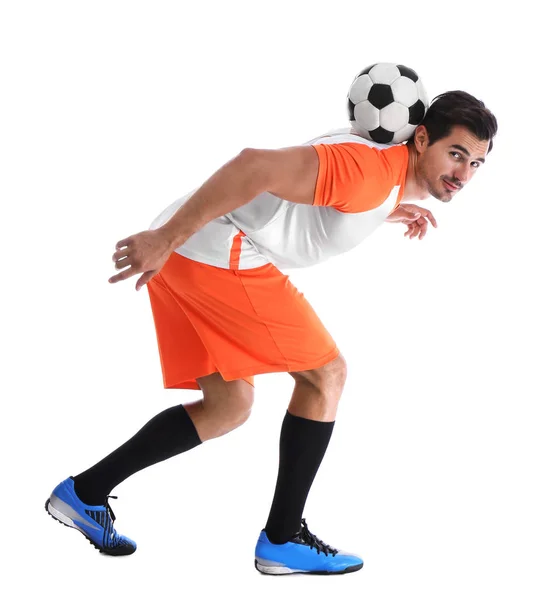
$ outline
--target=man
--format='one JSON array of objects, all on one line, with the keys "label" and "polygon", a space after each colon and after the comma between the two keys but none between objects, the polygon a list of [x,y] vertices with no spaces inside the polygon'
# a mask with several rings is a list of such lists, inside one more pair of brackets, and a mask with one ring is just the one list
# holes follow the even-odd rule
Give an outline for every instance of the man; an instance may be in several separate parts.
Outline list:
[{"label": "man", "polygon": [[167,208],[147,230],[117,242],[113,260],[120,272],[108,281],[114,283],[139,274],[136,290],[147,284],[155,323],[165,388],[202,389],[203,400],[172,407],[157,415],[121,447],[80,475],[63,480],[53,491],[45,507],[58,520],[81,531],[101,552],[116,555],[135,552],[136,543],[115,532],[108,497],[113,488],[134,473],[235,429],[248,419],[253,401],[254,374],[287,371],[296,383],[281,430],[279,472],[270,515],[257,543],[255,567],[263,573],[349,573],[363,567],[360,557],[339,552],[313,535],[302,516],[307,496],[329,442],[346,376],[345,362],[335,343],[309,304],[278,268],[306,267],[353,248],[384,221],[404,223],[408,237],[423,239],[429,223],[436,226],[432,212],[401,200],[435,198],[447,203],[471,180],[491,149],[498,123],[482,102],[464,92],[456,91],[437,96],[409,143],[388,147],[369,142],[349,131],[332,133],[302,146],[275,150],[244,150],[195,191]]}]

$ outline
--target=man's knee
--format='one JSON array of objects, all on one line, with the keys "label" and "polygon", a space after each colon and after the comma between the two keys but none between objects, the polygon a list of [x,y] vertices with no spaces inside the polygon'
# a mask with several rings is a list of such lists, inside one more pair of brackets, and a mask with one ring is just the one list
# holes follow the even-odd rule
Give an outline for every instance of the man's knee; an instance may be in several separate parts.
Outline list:
[{"label": "man's knee", "polygon": [[218,435],[222,435],[244,424],[250,416],[254,400],[254,387],[244,380],[224,381],[220,374],[216,373],[197,380],[204,394],[203,407],[210,420],[215,422]]},{"label": "man's knee", "polygon": [[227,431],[230,431],[244,424],[249,418],[252,412],[253,400],[253,394],[250,395],[244,392],[244,393],[236,395],[230,398],[225,411],[222,411],[223,417],[223,421],[227,427]]},{"label": "man's knee", "polygon": [[299,382],[308,384],[313,386],[323,394],[339,398],[342,393],[346,381],[347,373],[347,364],[341,353],[334,360],[319,368],[310,370],[290,373],[297,383]]}]

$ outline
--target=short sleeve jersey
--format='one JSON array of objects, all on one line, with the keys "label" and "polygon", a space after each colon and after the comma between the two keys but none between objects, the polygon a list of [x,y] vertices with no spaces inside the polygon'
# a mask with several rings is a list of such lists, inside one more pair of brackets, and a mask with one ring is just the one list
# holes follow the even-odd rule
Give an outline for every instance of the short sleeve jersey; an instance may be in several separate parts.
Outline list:
[{"label": "short sleeve jersey", "polygon": [[[265,192],[243,206],[208,223],[176,250],[181,256],[226,269],[249,269],[271,263],[281,269],[305,267],[317,264],[354,248],[380,226],[401,201],[404,189],[408,158],[407,145],[384,146],[371,142],[346,130],[337,130],[311,141],[305,145],[313,145],[319,157],[319,171],[312,205],[294,203]],[[192,192],[168,207],[151,225],[151,230],[160,227],[192,196]]]}]

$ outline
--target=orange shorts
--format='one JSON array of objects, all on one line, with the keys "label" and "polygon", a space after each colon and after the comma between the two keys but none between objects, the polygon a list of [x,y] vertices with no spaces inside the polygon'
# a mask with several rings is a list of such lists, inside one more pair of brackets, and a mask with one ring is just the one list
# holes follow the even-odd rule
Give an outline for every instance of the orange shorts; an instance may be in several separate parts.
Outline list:
[{"label": "orange shorts", "polygon": [[283,273],[271,264],[248,270],[223,269],[197,262],[173,252],[160,272],[147,283],[156,331],[165,388],[200,389],[196,379],[216,372],[220,373],[225,381],[243,379],[254,385],[254,375],[263,373],[304,371],[320,367],[335,359],[339,353],[337,346],[308,302]]}]

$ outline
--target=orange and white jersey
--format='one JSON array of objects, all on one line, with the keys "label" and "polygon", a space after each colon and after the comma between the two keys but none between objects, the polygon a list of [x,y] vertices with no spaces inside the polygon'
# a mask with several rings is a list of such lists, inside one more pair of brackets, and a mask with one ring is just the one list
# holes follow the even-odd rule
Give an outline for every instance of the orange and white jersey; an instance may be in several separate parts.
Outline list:
[{"label": "orange and white jersey", "polygon": [[[312,266],[355,247],[380,226],[399,203],[403,195],[408,159],[407,145],[386,146],[374,143],[344,129],[335,131],[310,141],[305,145],[314,145],[319,157],[319,171],[312,205],[294,203],[264,192],[245,205],[210,222],[188,239],[176,252],[195,261],[226,269],[250,269],[272,263],[280,269]],[[163,225],[192,196],[193,191],[166,208],[151,225],[149,229],[155,229]]]}]

